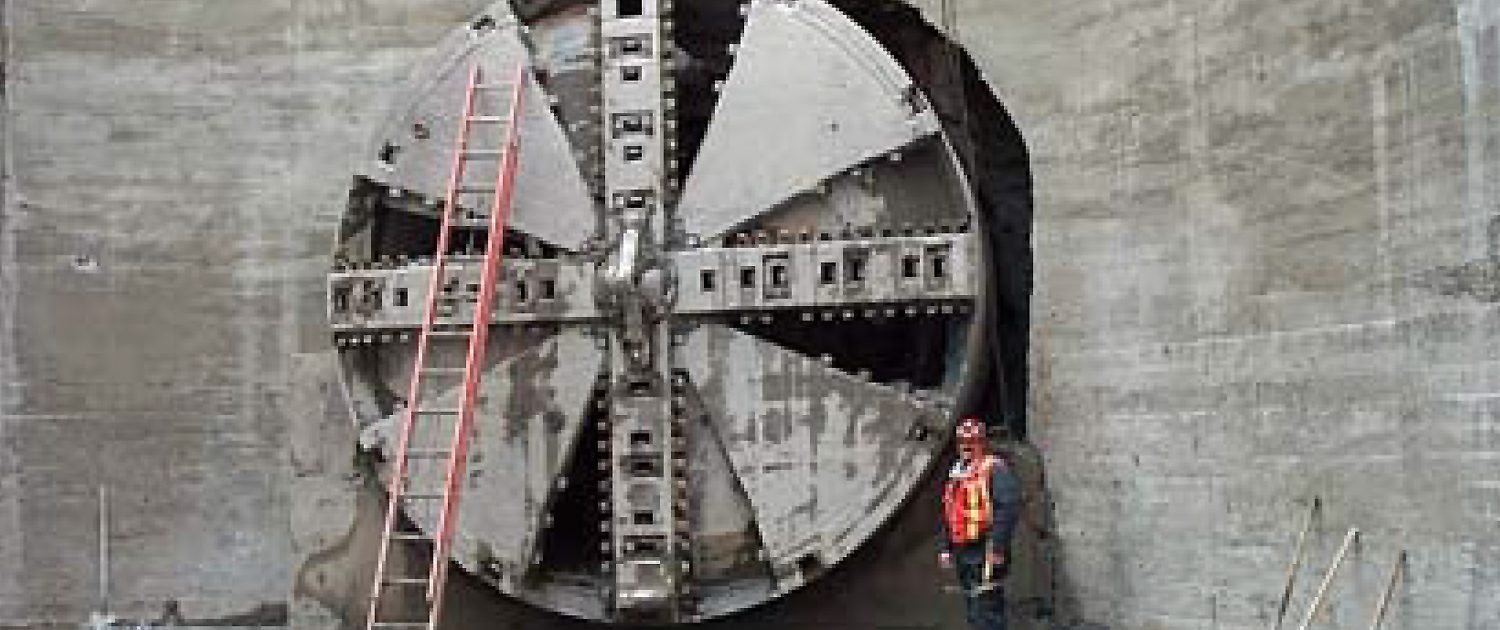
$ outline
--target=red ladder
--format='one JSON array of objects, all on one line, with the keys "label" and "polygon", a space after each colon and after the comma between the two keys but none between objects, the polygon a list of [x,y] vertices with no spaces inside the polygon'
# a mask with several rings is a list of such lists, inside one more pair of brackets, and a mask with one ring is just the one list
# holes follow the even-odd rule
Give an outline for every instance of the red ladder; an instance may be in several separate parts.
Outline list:
[{"label": "red ladder", "polygon": [[[388,490],[388,503],[367,618],[367,630],[436,629],[440,616],[452,540],[458,519],[457,507],[474,417],[474,404],[484,361],[490,321],[492,316],[507,220],[512,206],[517,165],[518,131],[525,75],[524,65],[518,65],[511,84],[482,84],[482,71],[476,63],[470,70],[429,285],[426,306],[407,397],[408,401]],[[478,299],[469,329],[458,334],[469,337],[464,366],[460,369],[429,366],[429,344],[433,336],[439,297],[448,278],[446,272],[461,195],[493,195]],[[389,575],[390,552],[395,541],[425,540],[429,537],[421,531],[400,529],[402,506],[440,499],[442,512],[433,539],[431,564],[423,575]],[[431,406],[422,394],[423,377],[446,374],[462,374],[461,396],[457,409]],[[447,457],[445,484],[434,492],[410,489],[411,459]],[[455,417],[449,449],[411,449],[414,434],[432,417]],[[410,619],[411,611],[399,610],[400,606],[381,606],[383,596],[392,591],[409,590],[423,586],[424,618]],[[500,117],[476,114],[476,93],[504,87],[511,89],[508,113]],[[469,149],[470,129],[476,125],[504,123],[503,147],[499,150]],[[470,160],[499,161],[494,189],[466,185],[463,178]]]}]

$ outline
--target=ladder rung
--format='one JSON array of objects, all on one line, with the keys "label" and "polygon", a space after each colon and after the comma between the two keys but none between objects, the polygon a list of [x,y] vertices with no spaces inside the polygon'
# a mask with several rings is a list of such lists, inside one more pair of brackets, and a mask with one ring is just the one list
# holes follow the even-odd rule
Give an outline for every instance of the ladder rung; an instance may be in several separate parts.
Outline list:
[{"label": "ladder rung", "polygon": [[461,186],[456,190],[460,194],[468,194],[493,193],[497,190],[492,187],[484,186]]},{"label": "ladder rung", "polygon": [[498,158],[504,155],[504,151],[499,149],[475,149],[473,150],[468,150],[464,152],[464,157],[469,158]]},{"label": "ladder rung", "polygon": [[410,541],[424,541],[429,539],[425,534],[418,532],[393,532],[391,535],[391,539],[395,540]]},{"label": "ladder rung", "polygon": [[507,89],[513,87],[515,84],[508,82],[497,82],[493,83],[475,84],[473,89],[480,90],[488,90]]},{"label": "ladder rung", "polygon": [[417,500],[436,500],[443,499],[445,495],[441,493],[412,493],[408,492],[401,495],[404,499]]},{"label": "ladder rung", "polygon": [[449,450],[436,448],[426,449],[409,448],[407,452],[408,459],[415,458],[431,459],[436,458],[444,458],[448,456],[450,452]]},{"label": "ladder rung", "polygon": [[419,585],[426,585],[429,580],[425,577],[398,577],[396,578],[385,578],[382,582],[388,585],[412,586]]},{"label": "ladder rung", "polygon": [[501,116],[470,116],[467,120],[472,123],[500,123],[506,121],[508,118]]},{"label": "ladder rung", "polygon": [[462,375],[466,374],[466,369],[461,367],[424,367],[422,371],[426,374],[455,375]]},{"label": "ladder rung", "polygon": [[375,622],[372,627],[377,628],[406,629],[427,628],[428,622]]},{"label": "ladder rung", "polygon": [[458,408],[429,408],[427,409],[416,409],[416,415],[458,415],[462,410]]},{"label": "ladder rung", "polygon": [[471,335],[471,331],[466,329],[464,330],[437,330],[429,331],[428,335],[435,337],[467,337]]}]

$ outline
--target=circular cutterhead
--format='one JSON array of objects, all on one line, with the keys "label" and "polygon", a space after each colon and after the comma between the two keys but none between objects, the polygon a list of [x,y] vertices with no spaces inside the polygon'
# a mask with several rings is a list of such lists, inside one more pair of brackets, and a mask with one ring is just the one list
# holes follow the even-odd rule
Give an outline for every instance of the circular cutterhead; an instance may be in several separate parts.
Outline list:
[{"label": "circular cutterhead", "polygon": [[[503,2],[451,33],[399,93],[354,181],[329,280],[330,318],[362,447],[385,478],[396,473],[403,422],[415,415],[405,466],[409,488],[443,487],[449,463],[439,454],[454,444],[454,418],[407,412],[464,406],[463,373],[478,355],[469,449],[459,481],[452,558],[508,595],[578,618],[621,622],[630,558],[672,558],[666,573],[678,607],[664,618],[681,623],[722,616],[797,590],[862,546],[909,498],[935,461],[984,360],[986,252],[975,231],[979,217],[964,170],[923,87],[860,25],[823,0],[750,2],[695,2],[641,50],[591,3],[524,3],[519,17]],[[447,199],[471,70],[482,71],[470,118],[507,120],[520,82],[513,206],[502,238],[494,304],[482,353],[470,353],[471,323],[479,309],[494,204],[481,197]],[[660,149],[662,186],[639,200],[648,228],[638,257],[622,258],[620,209],[637,201],[611,192],[611,164],[649,158]],[[465,144],[473,186],[496,185],[503,170],[476,157],[500,155],[506,134],[471,124]],[[655,82],[644,116],[616,118],[621,85]],[[402,503],[402,519],[436,536],[443,503]],[[633,386],[624,356],[651,363],[662,379]],[[433,280],[443,213],[453,206],[443,274]],[[672,493],[664,512],[639,507],[658,485]],[[670,538],[621,534],[665,521]],[[620,429],[645,417],[661,431]],[[633,328],[629,312],[645,313],[652,324]],[[424,367],[419,388],[411,387],[420,349]],[[427,312],[435,323],[421,347]],[[644,261],[641,272],[621,260]]]}]

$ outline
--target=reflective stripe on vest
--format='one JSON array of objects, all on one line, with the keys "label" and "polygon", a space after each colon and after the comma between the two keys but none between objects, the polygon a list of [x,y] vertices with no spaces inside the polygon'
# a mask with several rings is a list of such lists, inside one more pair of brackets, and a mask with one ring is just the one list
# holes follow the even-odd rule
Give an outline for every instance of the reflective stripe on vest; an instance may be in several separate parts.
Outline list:
[{"label": "reflective stripe on vest", "polygon": [[993,514],[989,486],[995,459],[988,455],[979,465],[961,469],[956,464],[946,484],[943,495],[945,524],[949,532],[950,542],[960,544],[970,543],[981,540],[990,530]]}]

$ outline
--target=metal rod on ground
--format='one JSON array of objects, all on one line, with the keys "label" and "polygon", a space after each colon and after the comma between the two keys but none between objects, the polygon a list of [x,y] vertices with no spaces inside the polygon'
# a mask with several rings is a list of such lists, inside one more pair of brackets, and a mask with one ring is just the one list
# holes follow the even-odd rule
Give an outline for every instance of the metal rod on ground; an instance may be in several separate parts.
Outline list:
[{"label": "metal rod on ground", "polygon": [[1359,533],[1358,528],[1349,528],[1339,549],[1327,571],[1298,630],[1307,630],[1320,610],[1333,581],[1342,565],[1350,549],[1358,539]]},{"label": "metal rod on ground", "polygon": [[1303,527],[1298,536],[1294,551],[1293,557],[1288,566],[1285,584],[1279,605],[1275,623],[1274,630],[1281,630],[1287,612],[1304,555],[1307,541],[1321,509],[1321,497],[1314,497],[1310,507]]},{"label": "metal rod on ground", "polygon": [[1376,607],[1370,626],[1370,630],[1378,630],[1382,623],[1390,604],[1396,587],[1404,572],[1407,554],[1405,550],[1400,550],[1392,567],[1389,579]]}]

